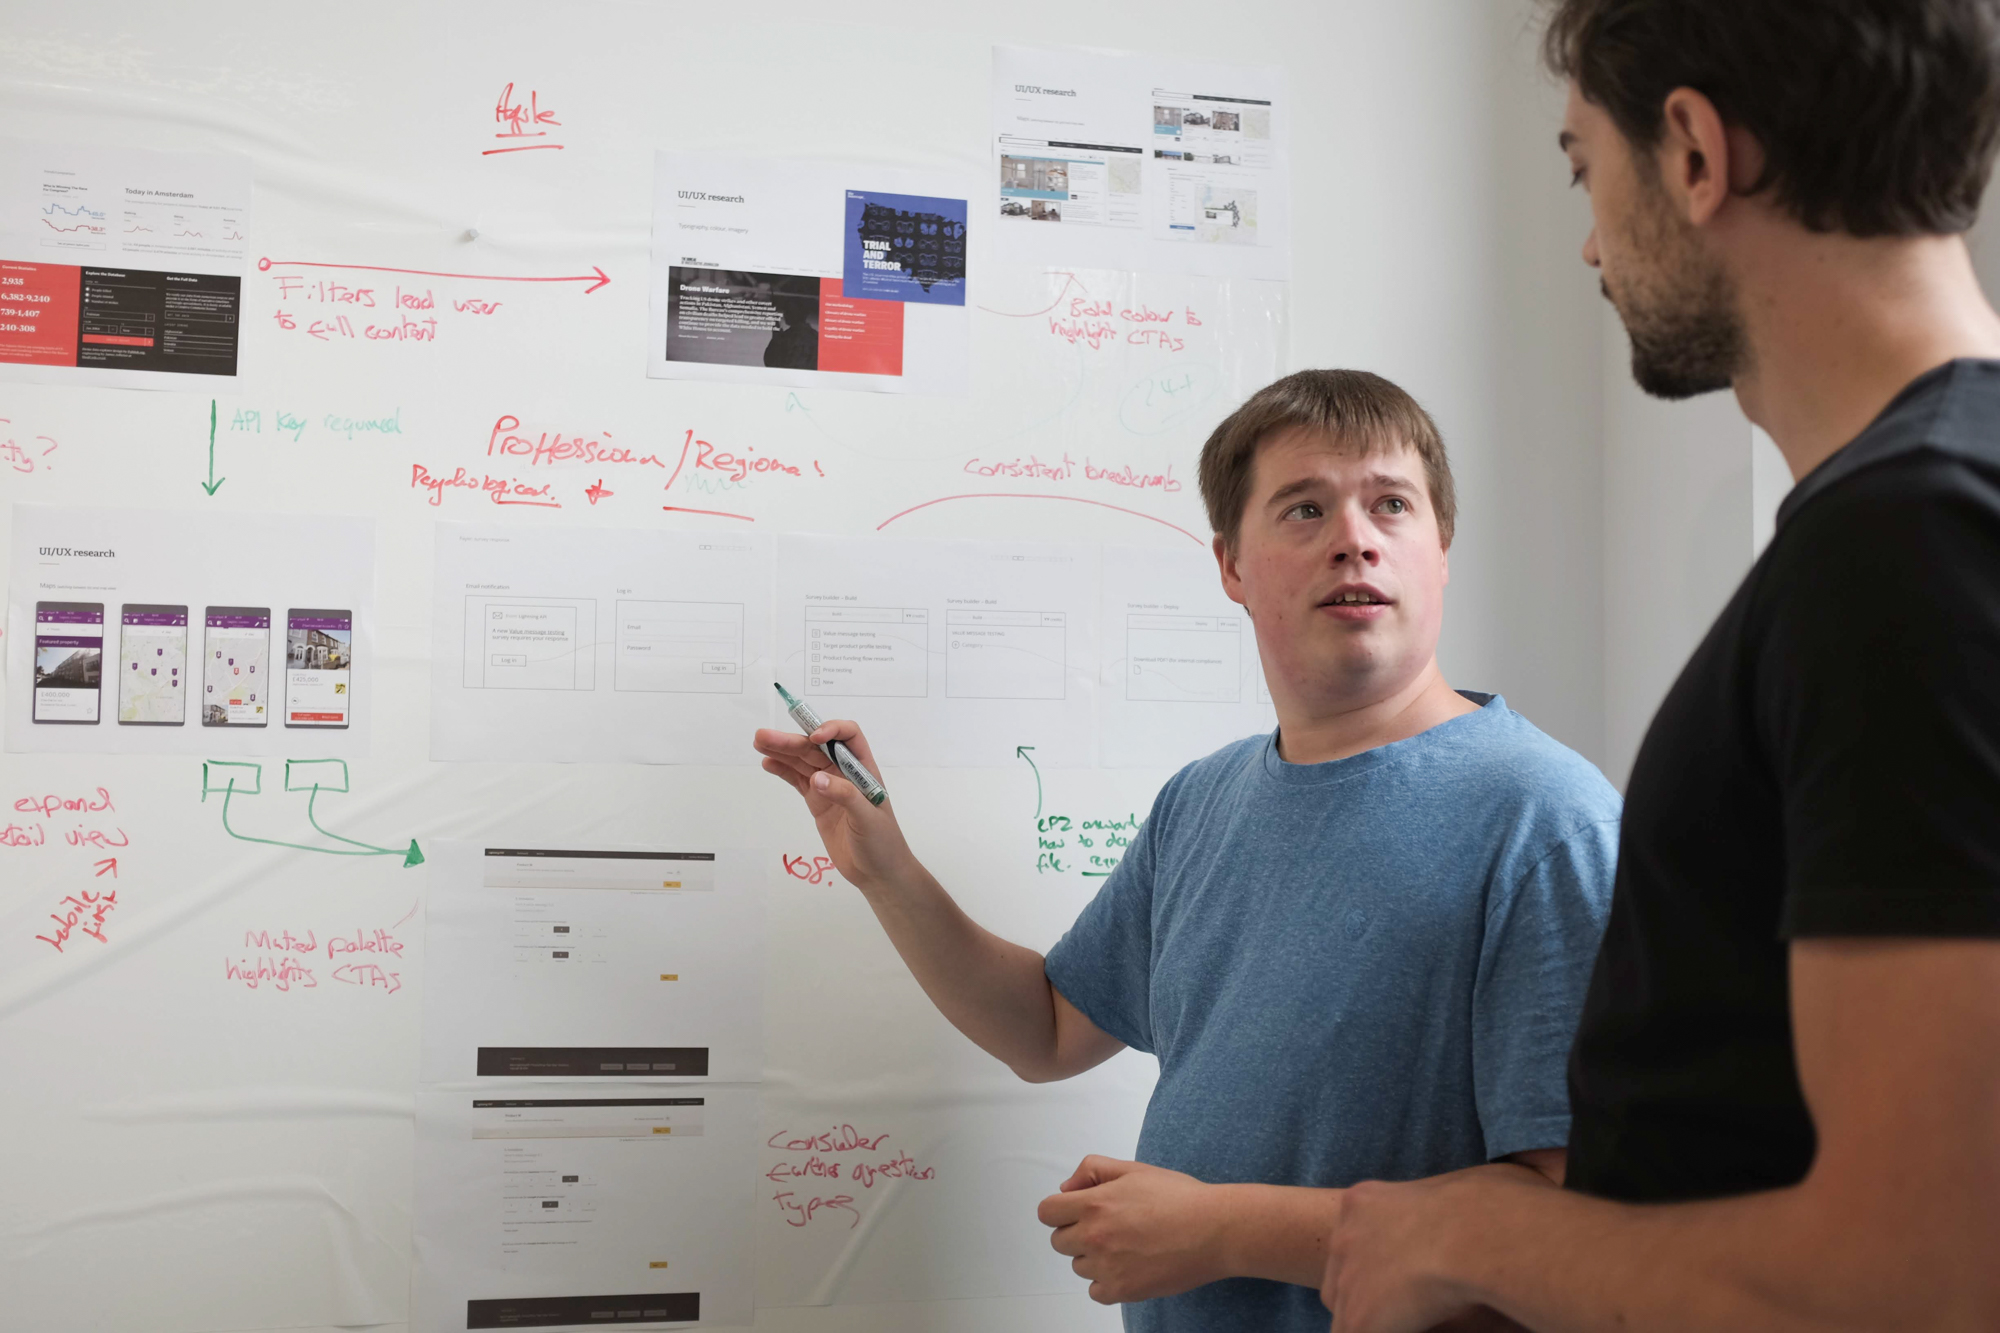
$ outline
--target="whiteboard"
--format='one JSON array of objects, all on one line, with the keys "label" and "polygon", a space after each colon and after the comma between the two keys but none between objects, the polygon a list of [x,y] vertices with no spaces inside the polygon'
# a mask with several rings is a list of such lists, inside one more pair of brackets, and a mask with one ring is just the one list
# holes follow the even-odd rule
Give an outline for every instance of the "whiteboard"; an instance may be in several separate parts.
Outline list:
[{"label": "whiteboard", "polygon": [[[1111,1328],[1033,1221],[1033,1206],[1088,1152],[1130,1153],[1154,1078],[1151,1060],[1128,1053],[1071,1082],[1031,1088],[964,1041],[928,1006],[855,892],[827,868],[799,803],[751,762],[702,764],[433,759],[434,550],[439,524],[820,536],[899,544],[973,540],[1199,554],[1208,536],[1193,479],[1201,439],[1244,393],[1312,353],[1391,370],[1424,364],[1444,405],[1475,403],[1491,375],[1435,331],[1486,316],[1478,290],[1437,298],[1419,329],[1382,274],[1419,263],[1437,237],[1364,190],[1332,208],[1324,183],[1352,177],[1351,131],[1385,88],[1464,87],[1489,29],[1427,49],[1448,12],[1275,4],[1221,16],[1191,3],[1120,16],[1025,4],[970,18],[896,5],[849,26],[803,5],[750,22],[681,4],[359,3],[332,22],[220,2],[171,16],[121,0],[9,13],[6,135],[29,141],[228,155],[254,182],[237,378],[152,391],[0,380],[0,504],[147,512],[196,532],[224,520],[354,519],[373,532],[363,734],[0,756],[0,943],[0,1055],[16,1081],[0,1141],[0,1328],[401,1326],[408,1314],[426,864],[298,851],[326,836],[393,852],[442,840],[753,847],[768,879],[761,1169],[780,1172],[815,1135],[851,1133],[930,1168],[861,1188],[858,1225],[801,1218],[757,1182],[756,1326],[781,1330]],[[1001,43],[1104,47],[1281,69],[1299,98],[1293,146],[1302,187],[1292,282],[993,261],[973,227],[965,392],[894,394],[647,377],[655,154],[664,151],[843,158],[979,181],[991,170],[990,53]],[[911,844],[978,920],[1006,937],[1046,949],[1096,891],[1089,844],[1046,857],[1047,822],[1130,830],[1180,761],[1151,738],[1145,767],[1036,762],[1032,749],[967,766],[885,766]],[[364,981],[306,986],[261,963],[286,939],[395,941]],[[434,337],[322,337],[345,306],[319,282],[361,290]],[[113,890],[117,906],[58,950],[36,938],[63,901]],[[487,154],[523,104],[560,122],[562,150]],[[1389,237],[1362,273],[1331,267],[1306,238]],[[1300,27],[1343,60],[1350,78],[1329,92]],[[261,766],[254,796],[205,769],[227,760]],[[1439,136],[1429,123],[1368,132],[1419,150]],[[486,478],[561,504],[499,507]],[[1173,310],[1180,345],[1128,336]],[[1479,666],[1512,660],[1473,636],[1454,651]],[[1450,213],[1477,212],[1484,184],[1449,187]],[[9,664],[9,716],[30,684]],[[1467,510],[1482,494],[1475,438]]]}]

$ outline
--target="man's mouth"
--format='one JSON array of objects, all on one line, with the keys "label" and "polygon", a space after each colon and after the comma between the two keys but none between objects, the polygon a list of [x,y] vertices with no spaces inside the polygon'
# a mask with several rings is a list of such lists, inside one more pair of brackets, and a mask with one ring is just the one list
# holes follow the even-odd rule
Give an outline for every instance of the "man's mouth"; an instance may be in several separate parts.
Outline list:
[{"label": "man's mouth", "polygon": [[1355,584],[1338,587],[1318,604],[1343,619],[1371,619],[1383,613],[1381,609],[1392,604],[1392,600],[1378,589],[1366,584]]}]

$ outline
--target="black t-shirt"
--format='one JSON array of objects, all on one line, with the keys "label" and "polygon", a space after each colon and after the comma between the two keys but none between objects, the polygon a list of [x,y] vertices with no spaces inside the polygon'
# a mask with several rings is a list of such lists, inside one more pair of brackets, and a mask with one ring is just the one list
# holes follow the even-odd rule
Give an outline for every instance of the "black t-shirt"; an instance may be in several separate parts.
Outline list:
[{"label": "black t-shirt", "polygon": [[1926,374],[1905,389],[1862,434],[1807,476],[1780,506],[1777,533],[1667,695],[1644,740],[1629,782],[1613,906],[1571,1056],[1570,1186],[1630,1202],[1724,1196],[1797,1183],[1810,1167],[1817,1140],[1799,1084],[1789,1025],[1788,942],[1813,937],[2000,937],[2000,361],[1956,361]]}]

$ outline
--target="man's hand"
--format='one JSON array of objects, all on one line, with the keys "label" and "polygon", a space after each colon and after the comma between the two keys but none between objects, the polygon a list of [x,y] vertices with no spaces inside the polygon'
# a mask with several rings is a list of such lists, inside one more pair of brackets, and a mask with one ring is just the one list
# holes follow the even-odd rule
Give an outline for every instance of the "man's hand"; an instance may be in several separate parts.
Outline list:
[{"label": "man's hand", "polygon": [[1438,1221],[1469,1205],[1487,1188],[1522,1188],[1484,1168],[1407,1183],[1362,1182],[1346,1190],[1329,1249],[1320,1298],[1332,1313],[1331,1333],[1417,1333],[1446,1324],[1454,1328],[1488,1326],[1469,1295],[1440,1278]]},{"label": "man's hand", "polygon": [[1075,1173],[1038,1207],[1040,1222],[1055,1229],[1050,1242],[1057,1252],[1073,1257],[1072,1270],[1090,1281],[1089,1294],[1096,1302],[1112,1304],[1177,1294],[1229,1275],[1220,1256],[1222,1225],[1216,1204],[1216,1188],[1184,1174],[1140,1163],[1092,1155],[1085,1158]]},{"label": "man's hand", "polygon": [[808,737],[795,732],[761,729],[754,734],[754,748],[763,756],[762,769],[787,781],[804,799],[828,853],[841,876],[865,892],[898,877],[909,877],[918,869],[889,803],[874,807],[837,769],[819,746],[832,739],[842,740],[872,773],[882,773],[868,743],[854,722],[832,719]]}]

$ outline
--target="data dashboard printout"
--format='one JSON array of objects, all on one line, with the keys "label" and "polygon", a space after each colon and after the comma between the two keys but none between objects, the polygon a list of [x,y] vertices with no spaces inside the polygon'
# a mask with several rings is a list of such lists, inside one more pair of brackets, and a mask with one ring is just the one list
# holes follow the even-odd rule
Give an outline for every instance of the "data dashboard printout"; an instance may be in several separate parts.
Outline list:
[{"label": "data dashboard printout", "polygon": [[6,648],[5,742],[7,751],[228,756],[297,752],[304,743],[319,757],[354,758],[368,754],[374,678],[374,520],[314,515],[75,508],[17,504],[13,510]]},{"label": "data dashboard printout", "polygon": [[428,1082],[558,1078],[620,1083],[756,1081],[762,1077],[764,918],[760,877],[749,852],[618,847],[580,848],[515,847],[451,841],[434,848],[427,928],[421,1078]]},{"label": "data dashboard printout", "polygon": [[768,640],[772,545],[763,535],[607,529],[525,529],[439,524],[435,541],[432,759],[684,763],[741,763],[752,732],[774,717]]},{"label": "data dashboard printout", "polygon": [[993,210],[998,255],[1007,262],[1278,280],[1289,278],[1291,218],[1286,86],[1283,71],[1075,49],[1000,46],[993,53],[994,184],[983,196]]},{"label": "data dashboard printout", "polygon": [[230,156],[0,140],[0,376],[57,383],[180,390],[233,383],[238,372],[243,268],[249,228],[251,176],[246,162]]},{"label": "data dashboard printout", "polygon": [[965,304],[970,177],[821,158],[772,159],[739,155],[660,152],[656,163],[648,374],[655,378],[720,380],[733,383],[895,392],[963,393],[968,381],[970,327]]},{"label": "data dashboard printout", "polygon": [[1106,639],[1099,706],[1100,761],[1107,767],[1173,767],[1248,735],[1271,732],[1277,722],[1264,681],[1252,624],[1244,608],[1226,597],[1214,555],[1193,550],[1107,546],[1102,553],[1103,626]]},{"label": "data dashboard printout", "polygon": [[420,1333],[489,1329],[748,1325],[752,1320],[755,1244],[752,1221],[760,1124],[758,1091],[745,1086],[615,1088],[566,1083],[472,1089],[425,1087],[418,1092],[415,1212],[416,1265],[411,1326]]},{"label": "data dashboard printout", "polygon": [[1013,762],[1016,746],[1035,745],[1038,763],[1086,767],[1093,763],[1098,559],[1096,547],[1080,544],[954,542],[781,536],[777,603],[779,679],[826,718],[851,717],[860,723],[880,763],[887,767],[998,767]]}]

